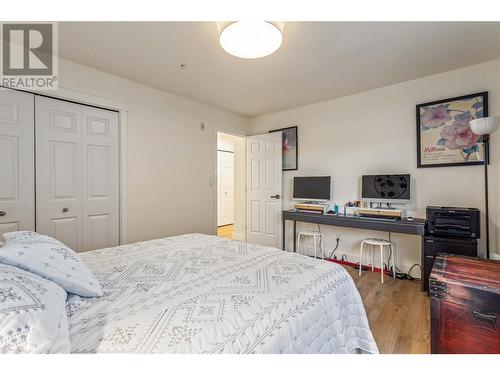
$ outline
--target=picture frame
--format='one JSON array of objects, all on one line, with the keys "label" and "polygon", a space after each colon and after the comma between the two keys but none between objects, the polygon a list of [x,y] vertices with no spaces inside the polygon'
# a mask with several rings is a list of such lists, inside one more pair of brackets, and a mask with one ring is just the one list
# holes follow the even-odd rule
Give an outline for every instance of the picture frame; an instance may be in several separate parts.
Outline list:
[{"label": "picture frame", "polygon": [[282,128],[269,131],[269,133],[276,132],[282,132],[282,151],[283,155],[282,170],[287,171],[298,170],[298,126],[293,126],[291,127]]},{"label": "picture frame", "polygon": [[481,141],[481,137],[471,132],[469,120],[488,116],[488,91],[429,102],[416,105],[417,168],[462,166],[467,165],[484,165],[484,146]]}]

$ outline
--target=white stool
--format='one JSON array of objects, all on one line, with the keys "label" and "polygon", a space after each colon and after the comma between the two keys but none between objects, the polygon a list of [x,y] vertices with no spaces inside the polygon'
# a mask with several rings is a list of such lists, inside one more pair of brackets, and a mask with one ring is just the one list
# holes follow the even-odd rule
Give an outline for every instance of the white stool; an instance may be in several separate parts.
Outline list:
[{"label": "white stool", "polygon": [[[315,258],[317,258],[317,241],[316,239],[318,238],[320,243],[322,243],[322,235],[320,232],[316,231],[306,230],[307,231],[302,231],[298,233],[297,238],[298,245],[297,248],[297,252],[300,253],[300,242],[301,236],[311,236],[313,237],[313,241],[315,254]],[[324,255],[323,253],[322,246],[319,246],[321,251],[322,259],[324,259]]]},{"label": "white stool", "polygon": [[393,272],[393,276],[396,277],[395,264],[395,254],[394,250],[395,248],[394,244],[390,241],[383,239],[373,238],[369,238],[361,241],[360,253],[359,274],[361,277],[362,267],[362,260],[363,248],[365,244],[371,245],[372,255],[372,272],[374,269],[374,252],[375,254],[374,246],[380,246],[380,259],[381,279],[382,284],[383,282],[384,271],[383,264],[383,255],[385,246],[387,246],[391,255]]}]

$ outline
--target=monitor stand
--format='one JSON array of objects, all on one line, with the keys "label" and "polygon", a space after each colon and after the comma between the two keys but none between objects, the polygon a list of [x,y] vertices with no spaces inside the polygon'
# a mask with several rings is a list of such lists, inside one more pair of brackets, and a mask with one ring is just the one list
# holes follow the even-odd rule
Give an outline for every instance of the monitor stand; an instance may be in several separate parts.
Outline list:
[{"label": "monitor stand", "polygon": [[382,209],[387,210],[395,210],[396,208],[397,207],[393,207],[391,203],[374,202],[370,202],[370,208]]},{"label": "monitor stand", "polygon": [[326,202],[316,201],[312,201],[312,200],[310,201],[304,201],[303,204],[319,205],[323,205],[328,203]]}]

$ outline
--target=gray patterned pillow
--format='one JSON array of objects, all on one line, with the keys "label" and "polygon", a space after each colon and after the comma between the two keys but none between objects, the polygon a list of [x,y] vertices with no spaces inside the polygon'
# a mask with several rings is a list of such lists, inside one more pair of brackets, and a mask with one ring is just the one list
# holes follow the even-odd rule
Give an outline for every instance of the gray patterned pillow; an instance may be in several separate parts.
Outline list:
[{"label": "gray patterned pillow", "polygon": [[15,267],[0,264],[0,353],[70,353],[69,331],[65,305],[67,295],[65,291],[54,283],[34,274]]},{"label": "gray patterned pillow", "polygon": [[6,244],[23,243],[23,244],[38,243],[60,243],[59,241],[51,237],[37,233],[33,231],[16,231],[12,232],[8,232],[3,234]]},{"label": "gray patterned pillow", "polygon": [[11,265],[28,271],[43,277],[56,283],[68,292],[85,297],[91,297],[102,296],[102,290],[98,281],[75,252],[60,242],[50,237],[37,234],[34,232],[25,231],[21,232],[11,232],[3,235],[7,242],[0,252],[0,263]]}]

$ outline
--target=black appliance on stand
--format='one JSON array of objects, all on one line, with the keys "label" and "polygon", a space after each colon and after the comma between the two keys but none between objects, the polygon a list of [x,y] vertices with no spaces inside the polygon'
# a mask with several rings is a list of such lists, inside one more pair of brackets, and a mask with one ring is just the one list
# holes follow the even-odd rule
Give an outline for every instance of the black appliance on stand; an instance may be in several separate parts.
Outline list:
[{"label": "black appliance on stand", "polygon": [[428,291],[429,283],[429,277],[437,254],[444,253],[477,257],[477,239],[480,238],[480,210],[475,208],[440,207],[432,206],[428,206],[426,210],[427,233],[424,239],[422,258],[422,265],[424,273],[424,278],[423,283],[425,291]]}]

